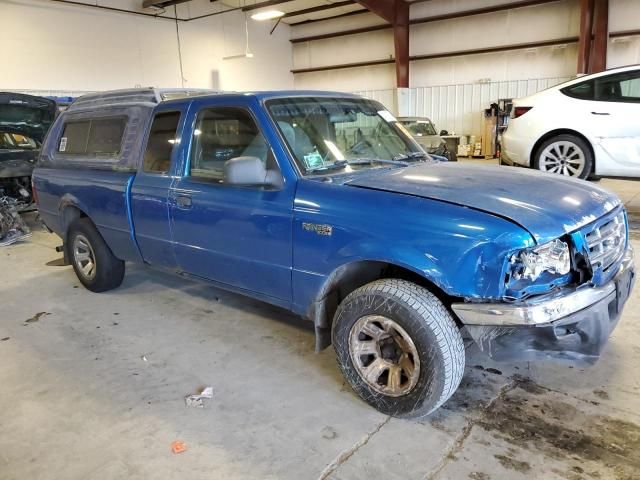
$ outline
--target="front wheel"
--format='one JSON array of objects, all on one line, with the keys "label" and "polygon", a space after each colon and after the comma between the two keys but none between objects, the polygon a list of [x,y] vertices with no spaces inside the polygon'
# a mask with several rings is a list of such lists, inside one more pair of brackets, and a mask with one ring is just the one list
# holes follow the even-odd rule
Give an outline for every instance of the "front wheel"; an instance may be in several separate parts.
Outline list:
[{"label": "front wheel", "polygon": [[576,178],[585,179],[591,174],[593,163],[593,156],[587,143],[582,139],[576,136],[568,134],[561,134],[546,140],[538,148],[534,156],[534,168],[544,172],[554,173]]},{"label": "front wheel", "polygon": [[457,389],[463,374],[465,359],[464,345],[458,328],[451,315],[439,299],[426,289],[413,283],[397,279],[382,279],[359,288],[347,296],[338,308],[333,326],[332,339],[342,373],[359,396],[382,413],[399,417],[418,417],[427,415],[443,404]]}]

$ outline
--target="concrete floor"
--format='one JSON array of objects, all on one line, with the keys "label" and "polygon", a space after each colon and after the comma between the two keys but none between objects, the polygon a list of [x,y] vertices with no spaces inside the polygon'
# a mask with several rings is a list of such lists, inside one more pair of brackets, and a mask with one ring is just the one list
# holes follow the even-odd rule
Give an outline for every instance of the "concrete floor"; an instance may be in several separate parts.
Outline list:
[{"label": "concrete floor", "polygon": [[[386,418],[359,400],[340,376],[332,350],[313,354],[314,337],[310,327],[282,310],[207,286],[139,267],[129,266],[123,286],[106,294],[94,294],[81,287],[71,268],[47,265],[61,256],[54,251],[58,238],[38,230],[29,241],[1,249],[0,377],[0,479],[257,479],[571,479],[638,479],[640,473],[640,287],[636,289],[601,361],[589,370],[558,364],[494,364],[470,346],[466,372],[457,394],[433,416],[417,422]],[[203,409],[185,407],[184,396],[208,384],[215,392]],[[176,455],[169,450],[173,440],[185,441],[188,451]],[[632,241],[640,252],[640,240]]]}]

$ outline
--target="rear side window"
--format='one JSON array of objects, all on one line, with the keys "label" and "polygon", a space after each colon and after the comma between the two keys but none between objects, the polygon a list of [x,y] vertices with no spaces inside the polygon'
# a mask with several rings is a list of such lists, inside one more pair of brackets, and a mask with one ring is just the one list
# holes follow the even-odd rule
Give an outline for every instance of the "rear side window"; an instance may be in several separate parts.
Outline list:
[{"label": "rear side window", "polygon": [[164,112],[156,115],[153,120],[144,157],[143,167],[143,171],[155,173],[165,173],[169,171],[172,153],[176,140],[177,130],[180,118],[180,112]]},{"label": "rear side window", "polygon": [[561,90],[564,94],[573,98],[585,100],[594,100],[594,84],[593,79],[589,81],[583,82],[578,84],[567,87]]},{"label": "rear side window", "polygon": [[80,154],[85,153],[86,149],[90,125],[90,121],[85,121],[71,122],[66,124],[60,142],[58,151],[62,153],[71,154]]},{"label": "rear side window", "polygon": [[65,124],[64,130],[58,146],[58,152],[66,154],[91,155],[105,155],[114,156],[119,154],[126,124],[126,117],[118,116],[120,117],[112,117],[71,121]]}]

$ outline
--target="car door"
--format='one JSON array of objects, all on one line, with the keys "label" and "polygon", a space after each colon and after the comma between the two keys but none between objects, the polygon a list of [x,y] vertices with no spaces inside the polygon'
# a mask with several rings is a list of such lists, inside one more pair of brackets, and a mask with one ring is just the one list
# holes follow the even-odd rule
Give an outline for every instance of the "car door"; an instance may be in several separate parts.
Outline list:
[{"label": "car door", "polygon": [[[187,273],[227,285],[275,303],[288,305],[291,299],[292,213],[295,182],[287,179],[292,167],[278,162],[272,148],[276,134],[253,97],[220,98],[197,102],[191,110],[188,121],[193,128],[182,177],[175,180],[170,192],[170,206],[175,254],[180,269]],[[234,157],[257,157],[282,180],[280,184],[271,186],[239,186],[225,183],[224,174],[225,163]]]},{"label": "car door", "polygon": [[177,264],[174,252],[169,212],[169,190],[176,177],[180,162],[181,149],[175,147],[180,144],[187,106],[161,106],[157,108],[150,126],[145,147],[143,161],[130,189],[133,226],[137,243],[144,260],[152,265],[169,268],[175,268]]},{"label": "car door", "polygon": [[640,116],[640,69],[600,76],[567,88],[562,92],[577,99],[570,109],[579,118],[578,123],[582,124],[587,131],[584,132],[592,141],[596,159],[596,173],[600,175],[623,176],[640,176],[640,124],[637,120]]},{"label": "car door", "polygon": [[640,70],[636,70],[604,76],[594,79],[596,100],[592,114],[601,119],[605,127],[599,144],[609,161],[603,162],[599,173],[605,175],[630,176],[640,177],[640,120]]}]

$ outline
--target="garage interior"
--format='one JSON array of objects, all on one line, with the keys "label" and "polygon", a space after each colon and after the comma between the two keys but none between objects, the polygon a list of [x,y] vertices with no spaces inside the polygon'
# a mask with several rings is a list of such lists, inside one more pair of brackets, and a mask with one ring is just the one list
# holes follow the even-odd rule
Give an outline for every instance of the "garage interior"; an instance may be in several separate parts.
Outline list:
[{"label": "garage interior", "polygon": [[[0,248],[2,271],[0,333],[0,479],[222,478],[227,479],[593,479],[630,480],[640,478],[640,289],[635,289],[601,359],[592,367],[550,362],[497,363],[467,342],[465,373],[458,391],[438,411],[416,421],[383,415],[360,400],[340,374],[332,348],[316,353],[313,324],[275,306],[143,266],[129,266],[123,285],[115,290],[97,295],[83,288],[70,266],[61,265],[60,239],[43,228],[35,211],[21,214],[34,234],[28,239]],[[0,0],[0,41],[8,55],[0,70],[0,91],[55,98],[61,111],[78,96],[99,91],[147,86],[221,91],[312,90],[350,92],[379,101],[397,117],[429,118],[462,164],[500,164],[500,136],[509,119],[511,102],[584,74],[640,63],[640,2],[636,0],[102,0]],[[640,249],[640,183],[638,179],[606,178],[589,180],[617,194],[628,211],[630,245]],[[184,398],[211,386],[213,394],[194,409]],[[177,441],[187,449],[171,451]]]}]

